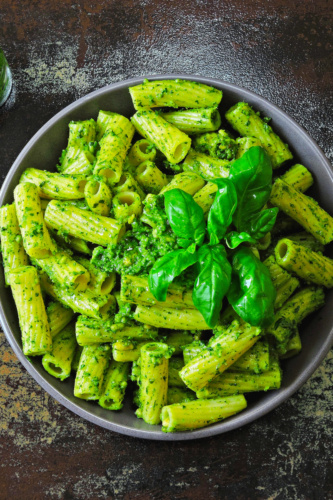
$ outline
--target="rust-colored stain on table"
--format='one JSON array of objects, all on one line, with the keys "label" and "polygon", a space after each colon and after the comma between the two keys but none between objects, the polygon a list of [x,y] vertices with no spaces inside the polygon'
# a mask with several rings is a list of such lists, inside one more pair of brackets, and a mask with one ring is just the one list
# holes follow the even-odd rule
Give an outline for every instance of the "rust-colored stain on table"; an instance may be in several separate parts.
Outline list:
[{"label": "rust-colored stain on table", "polygon": [[[0,45],[5,51],[13,71],[14,87],[9,101],[0,110],[0,175],[3,180],[15,158],[34,133],[54,114],[76,99],[104,85],[142,74],[184,72],[218,78],[243,86],[263,96],[279,106],[301,124],[320,145],[329,159],[333,160],[333,31],[333,3],[325,0],[257,0],[173,0],[103,1],[0,0]],[[332,446],[333,390],[333,358],[331,353],[307,384],[279,408],[254,423],[231,433],[201,441],[181,443],[150,442],[122,436],[97,427],[74,415],[51,398],[27,373],[17,360],[4,336],[0,332],[0,499],[42,500],[47,499],[196,500],[225,498],[235,500],[317,500],[333,498]]]}]

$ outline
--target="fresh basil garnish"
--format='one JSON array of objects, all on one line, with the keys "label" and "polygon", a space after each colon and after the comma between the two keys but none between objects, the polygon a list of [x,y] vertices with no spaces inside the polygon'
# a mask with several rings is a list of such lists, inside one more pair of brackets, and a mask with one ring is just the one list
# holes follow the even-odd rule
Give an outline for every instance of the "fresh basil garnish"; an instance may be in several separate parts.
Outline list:
[{"label": "fresh basil garnish", "polygon": [[171,252],[158,259],[150,271],[148,280],[149,288],[154,297],[159,301],[165,301],[167,296],[167,291],[174,278],[178,276],[186,269],[197,262],[198,255],[195,251],[193,254],[193,247],[189,247],[190,251],[181,249]]},{"label": "fresh basil garnish", "polygon": [[192,296],[195,307],[200,311],[208,326],[212,328],[216,326],[222,306],[222,300],[229,288],[231,279],[231,266],[227,259],[226,250],[222,245],[203,245],[198,252],[198,264],[199,272],[194,285]]},{"label": "fresh basil garnish", "polygon": [[173,189],[164,193],[165,201],[165,210],[170,223],[171,228],[178,238],[178,242],[179,246],[186,248],[194,243],[198,245],[202,244],[204,239],[206,230],[203,210],[194,200],[191,195],[180,189]]}]

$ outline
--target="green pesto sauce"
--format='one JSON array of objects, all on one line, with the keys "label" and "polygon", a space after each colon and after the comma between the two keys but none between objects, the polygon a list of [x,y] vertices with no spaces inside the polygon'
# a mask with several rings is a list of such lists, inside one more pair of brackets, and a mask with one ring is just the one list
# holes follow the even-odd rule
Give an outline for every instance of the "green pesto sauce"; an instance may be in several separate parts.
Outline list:
[{"label": "green pesto sauce", "polygon": [[234,139],[230,137],[228,133],[220,129],[219,133],[214,132],[210,133],[202,134],[195,138],[194,143],[194,149],[197,151],[211,156],[217,158],[230,161],[235,159],[238,147],[238,145]]},{"label": "green pesto sauce", "polygon": [[115,245],[109,245],[106,249],[98,246],[94,251],[92,259],[93,264],[100,269],[108,273],[115,272],[122,274],[137,275],[148,274],[157,259],[178,248],[176,237],[169,227],[165,229],[159,227],[151,228],[140,222],[135,221],[132,225],[132,230],[127,232],[123,239]]}]

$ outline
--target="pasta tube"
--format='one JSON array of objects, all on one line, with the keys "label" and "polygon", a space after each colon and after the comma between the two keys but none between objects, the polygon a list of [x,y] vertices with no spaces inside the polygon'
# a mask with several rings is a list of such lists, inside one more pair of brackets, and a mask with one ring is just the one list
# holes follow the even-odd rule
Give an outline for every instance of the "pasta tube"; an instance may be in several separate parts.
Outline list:
[{"label": "pasta tube", "polygon": [[87,244],[87,242],[80,238],[75,237],[71,237],[67,239],[69,239],[68,246],[75,251],[81,253],[89,255],[93,254],[92,253],[92,251]]},{"label": "pasta tube", "polygon": [[196,192],[200,190],[205,184],[205,182],[202,177],[197,174],[193,172],[184,172],[175,175],[170,183],[161,190],[160,194],[163,194],[168,191],[174,189],[180,189],[184,191],[193,196]]},{"label": "pasta tube", "polygon": [[75,313],[69,308],[63,306],[60,302],[54,301],[49,304],[46,310],[50,331],[51,337],[53,338],[61,331],[62,331],[73,318]]},{"label": "pasta tube", "polygon": [[38,193],[38,188],[33,183],[23,183],[16,186],[14,193],[15,205],[17,217],[23,240],[23,245],[26,252],[30,257],[39,258],[44,258],[49,257],[54,249],[54,247],[44,221],[43,214],[41,209],[40,200]]},{"label": "pasta tube", "polygon": [[325,296],[322,288],[313,286],[304,288],[290,298],[276,313],[274,322],[266,331],[267,333],[272,335],[276,338],[277,344],[280,354],[286,353],[286,346],[291,335],[296,331],[296,327],[310,314],[323,306],[325,301]]},{"label": "pasta tube", "polygon": [[207,182],[207,184],[202,188],[198,191],[197,191],[193,197],[194,201],[202,208],[204,213],[207,218],[208,214],[208,213],[214,201],[218,187],[217,185],[211,182]]},{"label": "pasta tube", "polygon": [[112,359],[104,378],[104,382],[101,395],[98,402],[101,407],[110,410],[120,410],[123,406],[123,401],[125,394],[130,367],[130,363],[120,363]]},{"label": "pasta tube", "polygon": [[65,231],[72,236],[100,245],[105,246],[109,244],[115,244],[120,240],[124,233],[125,229],[123,225],[113,219],[105,217],[71,206],[67,206],[66,204],[59,201],[52,200],[47,207],[45,214],[45,222],[52,228],[58,230]]},{"label": "pasta tube", "polygon": [[227,111],[225,115],[226,118],[233,128],[243,136],[252,137],[259,139],[263,146],[265,148],[271,159],[273,168],[278,168],[286,161],[293,158],[292,154],[289,150],[288,145],[283,142],[273,131],[271,127],[263,120],[260,117],[247,103],[239,102]]},{"label": "pasta tube", "polygon": [[77,344],[75,336],[75,322],[72,322],[53,338],[53,343],[52,352],[43,355],[42,364],[44,368],[48,373],[56,378],[58,378],[62,381],[69,377],[71,373],[71,367]]},{"label": "pasta tube", "polygon": [[80,238],[73,237],[69,237],[64,230],[59,232],[50,228],[49,227],[49,231],[56,242],[60,244],[62,248],[64,248],[67,252],[71,254],[71,250],[88,255],[92,255],[92,251],[88,245],[87,242]]},{"label": "pasta tube", "polygon": [[60,165],[58,165],[58,169],[63,173],[70,174],[89,174],[92,169],[92,165],[95,159],[94,155],[96,134],[96,123],[92,118],[91,120],[79,121],[72,121],[69,125],[69,137],[67,149],[63,151],[60,160]]},{"label": "pasta tube", "polygon": [[285,302],[293,293],[299,285],[299,280],[293,277],[282,267],[277,263],[275,258],[272,254],[270,257],[266,259],[263,263],[268,269],[270,273],[273,284],[277,292],[275,303],[275,309],[279,309]]},{"label": "pasta tube", "polygon": [[235,372],[252,372],[257,374],[261,373],[266,372],[270,369],[270,358],[269,345],[267,339],[260,339],[247,351],[234,363],[230,366],[229,370]]},{"label": "pasta tube", "polygon": [[279,349],[277,350],[280,359],[288,359],[297,355],[301,351],[302,347],[301,339],[299,333],[298,329],[296,327],[296,330],[289,340],[285,348],[286,349]]},{"label": "pasta tube", "polygon": [[136,321],[160,328],[164,328],[176,330],[182,329],[183,330],[209,330],[210,328],[205,322],[200,312],[195,309],[184,309],[180,310],[168,308],[161,308],[157,306],[150,307],[146,306],[138,305],[133,316]]},{"label": "pasta tube", "polygon": [[69,307],[75,312],[97,319],[102,318],[101,309],[108,303],[108,296],[96,296],[88,290],[84,292],[75,293],[74,291],[53,284],[45,273],[41,273],[40,278],[41,287],[43,291],[66,306]]},{"label": "pasta tube", "polygon": [[188,136],[166,121],[157,113],[148,109],[144,109],[137,112],[131,119],[134,126],[138,133],[155,145],[167,158],[170,163],[175,164],[181,162],[186,156],[191,145],[191,140]]},{"label": "pasta tube", "polygon": [[141,347],[146,344],[151,343],[151,339],[147,338],[137,342],[129,339],[117,340],[112,346],[113,359],[120,362],[130,362],[137,361],[140,357],[141,351]]},{"label": "pasta tube", "polygon": [[290,168],[285,174],[281,176],[281,179],[288,184],[292,185],[296,189],[303,193],[310,188],[313,184],[313,179],[312,175],[307,168],[300,164],[296,164]]},{"label": "pasta tube", "polygon": [[330,288],[333,286],[333,260],[328,258],[290,240],[286,238],[279,241],[275,249],[275,254],[277,262],[283,268],[296,274],[305,281]]},{"label": "pasta tube", "polygon": [[235,159],[238,159],[242,157],[247,151],[253,147],[258,146],[263,147],[263,146],[262,142],[258,139],[254,137],[241,137],[236,139],[237,149],[236,155]]},{"label": "pasta tube", "polygon": [[80,141],[76,141],[68,146],[68,148],[64,151],[62,156],[60,160],[60,165],[57,166],[59,171],[63,174],[70,175],[89,175],[92,173],[93,165],[95,157],[86,145]]},{"label": "pasta tube", "polygon": [[24,249],[22,238],[16,213],[15,204],[1,206],[0,213],[0,224],[1,244],[1,248],[5,278],[5,282],[7,286],[10,285],[9,276],[10,271],[16,268],[28,265],[28,257]]},{"label": "pasta tube", "polygon": [[102,345],[93,345],[84,347],[81,355],[79,364],[76,375],[74,387],[74,396],[86,400],[97,400],[101,397],[103,384],[105,375],[109,362],[111,351],[110,345],[104,344]]},{"label": "pasta tube", "polygon": [[23,353],[27,356],[33,356],[46,354],[52,350],[52,341],[46,312],[36,269],[31,266],[25,266],[11,270],[9,275],[12,292],[17,309],[22,336]]},{"label": "pasta tube", "polygon": [[187,389],[184,383],[179,374],[179,373],[184,366],[184,362],[183,359],[176,357],[169,359],[168,374],[168,386],[171,387],[178,387]]},{"label": "pasta tube", "polygon": [[205,343],[199,340],[195,340],[189,344],[184,347],[183,352],[184,364],[186,365],[193,359],[206,347]]},{"label": "pasta tube", "polygon": [[136,415],[147,423],[154,425],[160,423],[161,419],[160,417],[162,408],[166,405],[167,401],[168,379],[168,360],[173,352],[166,344],[155,342],[144,345],[141,349],[141,371],[139,381],[139,394],[140,408],[136,411]]},{"label": "pasta tube", "polygon": [[184,403],[180,403],[163,407],[161,415],[163,432],[175,432],[191,430],[204,427],[225,419],[241,411],[247,407],[247,403],[243,395],[237,395],[217,399],[197,400]]},{"label": "pasta tube", "polygon": [[259,374],[257,374],[246,372],[240,372],[236,373],[228,370],[213,380],[206,386],[197,392],[196,394],[199,399],[217,398],[229,395],[271,390],[280,388],[282,379],[282,372],[280,368],[278,358],[276,354],[272,352],[270,370]]},{"label": "pasta tube", "polygon": [[305,246],[307,248],[315,252],[319,252],[323,253],[325,249],[324,245],[319,242],[314,236],[304,231],[294,234],[288,234],[287,239],[293,241],[299,245]]},{"label": "pasta tube", "polygon": [[167,121],[175,126],[183,132],[189,134],[211,132],[219,129],[221,122],[221,117],[219,111],[215,106],[210,108],[192,109],[177,111],[170,111],[162,114],[162,117]]},{"label": "pasta tube", "polygon": [[[105,132],[100,142],[100,150],[98,154],[96,163],[93,171],[95,175],[101,175],[107,178],[108,183],[111,185],[118,183],[120,179],[125,161],[127,151],[131,143],[135,130],[133,126],[128,119],[120,115],[119,114],[116,120],[111,119],[106,126]],[[119,120],[121,120],[121,125],[119,125]]]},{"label": "pasta tube", "polygon": [[222,91],[206,85],[196,82],[176,79],[176,80],[149,81],[145,79],[142,84],[129,88],[135,109],[159,107],[173,107],[198,108],[217,107],[222,98]]},{"label": "pasta tube", "polygon": [[53,282],[60,286],[73,289],[78,292],[86,290],[90,277],[89,272],[80,264],[71,258],[66,252],[56,248],[56,251],[49,257],[41,259],[32,259],[33,264],[39,266],[50,278]]},{"label": "pasta tube", "polygon": [[156,155],[156,150],[153,143],[145,139],[140,139],[134,143],[129,152],[128,157],[129,164],[133,167],[136,167],[145,161],[149,161],[154,162]]},{"label": "pasta tube", "polygon": [[150,306],[158,306],[162,308],[189,309],[195,309],[192,298],[192,290],[187,291],[186,288],[176,284],[171,284],[168,288],[166,302],[161,302],[157,301],[149,290],[148,278],[141,276],[123,275],[121,279],[121,294],[120,296],[122,301],[134,304]]},{"label": "pasta tube", "polygon": [[116,220],[120,221],[124,221],[129,219],[134,216],[139,216],[142,212],[142,206],[141,199],[138,193],[131,191],[126,192],[122,192],[114,196],[112,203],[113,207],[113,212]]},{"label": "pasta tube", "polygon": [[156,338],[158,334],[158,330],[146,325],[123,326],[120,330],[114,327],[119,326],[109,322],[98,320],[82,315],[78,319],[76,325],[76,336],[78,344],[83,346],[100,343],[111,343],[123,340],[137,340],[151,338],[151,339]]},{"label": "pasta tube", "polygon": [[229,161],[209,156],[194,150],[191,148],[183,163],[183,168],[185,172],[188,171],[194,172],[202,176],[206,180],[218,178],[224,178],[229,176],[229,169],[230,163]]},{"label": "pasta tube", "polygon": [[83,257],[78,257],[77,262],[83,266],[89,273],[90,277],[90,280],[88,284],[88,288],[93,294],[98,295],[109,295],[112,291],[115,285],[116,281],[116,275],[114,272],[109,275],[105,272],[95,266],[92,262],[87,259]]},{"label": "pasta tube", "polygon": [[197,399],[195,393],[189,389],[177,387],[168,387],[167,396],[167,405],[171,405],[179,403],[184,403],[195,400]]},{"label": "pasta tube", "polygon": [[124,142],[130,137],[132,132],[132,128],[129,120],[124,116],[114,112],[101,110],[98,115],[97,122],[97,140],[100,142],[105,134],[111,131],[116,135],[120,137]]},{"label": "pasta tube", "polygon": [[180,376],[187,386],[192,390],[197,391],[206,385],[214,378],[225,370],[249,349],[253,346],[258,339],[261,332],[260,328],[252,326],[248,324],[240,325],[239,321],[234,321],[230,327],[217,327],[219,333],[212,338],[207,348],[205,348],[180,371]]},{"label": "pasta tube", "polygon": [[174,351],[173,353],[175,356],[179,355],[183,353],[183,347],[193,342],[193,335],[190,334],[185,331],[176,331],[171,333],[166,337],[165,342],[168,346],[173,347]]},{"label": "pasta tube", "polygon": [[124,192],[132,191],[138,193],[142,201],[146,196],[146,195],[138,183],[135,179],[130,173],[126,172],[124,172],[121,177],[117,185],[115,185],[113,189],[114,193],[118,194]]},{"label": "pasta tube", "polygon": [[77,344],[73,360],[72,361],[71,369],[74,371],[77,371],[80,361],[81,353],[82,355],[83,347],[78,345]]},{"label": "pasta tube", "polygon": [[333,218],[320,207],[316,201],[302,193],[290,185],[286,183],[281,179],[277,179],[273,186],[270,199],[270,203],[283,211],[301,225],[305,230],[309,232],[322,244],[326,244],[333,240]]},{"label": "pasta tube", "polygon": [[112,198],[112,194],[110,189],[106,183],[101,180],[94,179],[90,179],[85,186],[84,191],[84,195],[87,203],[92,212],[104,216],[109,216],[111,207]]},{"label": "pasta tube", "polygon": [[137,181],[147,193],[157,194],[168,184],[168,180],[165,174],[162,173],[154,163],[150,161],[147,161],[142,163],[136,168],[135,177]]},{"label": "pasta tube", "polygon": [[26,182],[35,184],[37,186],[39,198],[65,200],[75,200],[84,198],[84,191],[87,181],[87,177],[83,175],[70,175],[57,173],[53,173],[32,168],[29,168],[25,170],[20,179],[20,183]]},{"label": "pasta tube", "polygon": [[91,119],[90,120],[76,121],[71,121],[69,124],[69,139],[68,143],[71,144],[77,140],[81,140],[87,144],[95,141],[96,137],[96,124],[95,120]]}]

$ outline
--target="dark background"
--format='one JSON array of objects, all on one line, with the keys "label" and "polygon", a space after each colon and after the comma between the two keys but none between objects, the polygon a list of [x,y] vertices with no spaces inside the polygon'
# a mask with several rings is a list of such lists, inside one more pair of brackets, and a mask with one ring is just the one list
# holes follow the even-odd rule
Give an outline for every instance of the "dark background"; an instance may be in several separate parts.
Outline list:
[{"label": "dark background", "polygon": [[[332,90],[333,68],[333,2],[329,0],[131,0],[79,0],[0,0],[0,41],[13,71],[14,87],[9,101],[0,110],[0,175],[2,181],[19,152],[39,128],[58,111],[81,96],[102,86],[134,76],[157,73],[184,72],[223,79],[254,91],[281,107],[304,127],[323,149],[329,159],[333,160],[333,107]],[[200,441],[180,443],[149,442],[119,435],[95,426],[73,414],[48,396],[18,362],[4,336],[0,332],[0,499],[31,499],[204,500],[209,499],[308,500],[333,499],[332,445],[333,388],[332,351],[315,374],[299,392],[277,409],[254,423],[231,433]]]}]

